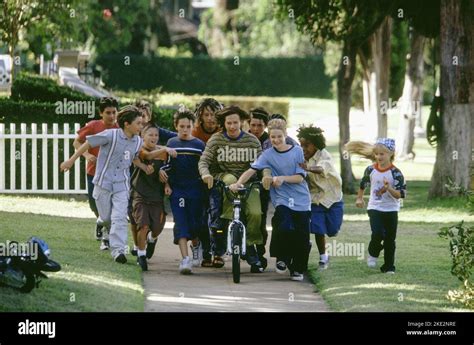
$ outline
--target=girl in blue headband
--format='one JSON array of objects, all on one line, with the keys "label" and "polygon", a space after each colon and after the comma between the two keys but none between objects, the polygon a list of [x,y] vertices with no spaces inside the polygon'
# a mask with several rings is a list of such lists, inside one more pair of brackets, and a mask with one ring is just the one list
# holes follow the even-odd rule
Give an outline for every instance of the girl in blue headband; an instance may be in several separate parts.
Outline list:
[{"label": "girl in blue headband", "polygon": [[374,145],[361,142],[351,142],[346,144],[346,148],[349,152],[358,154],[370,159],[375,163],[366,168],[361,182],[356,201],[356,206],[360,208],[364,207],[365,203],[363,197],[365,189],[370,185],[370,195],[367,209],[369,217],[372,234],[368,250],[367,266],[374,269],[377,265],[377,260],[382,250],[384,250],[384,263],[379,269],[384,273],[395,274],[395,251],[396,245],[395,241],[396,237],[398,221],[398,212],[400,209],[400,199],[405,198],[406,192],[406,184],[402,173],[393,163],[395,152],[395,140],[388,138],[379,138]]}]

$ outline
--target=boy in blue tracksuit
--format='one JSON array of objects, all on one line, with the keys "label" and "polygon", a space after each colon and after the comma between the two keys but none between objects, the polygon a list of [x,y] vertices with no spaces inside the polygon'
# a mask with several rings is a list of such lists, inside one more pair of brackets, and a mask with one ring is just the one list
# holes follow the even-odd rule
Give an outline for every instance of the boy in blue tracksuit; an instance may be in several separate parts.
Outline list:
[{"label": "boy in blue tracksuit", "polygon": [[198,162],[205,148],[204,142],[192,136],[192,131],[194,127],[194,114],[186,110],[177,112],[174,116],[174,123],[179,136],[169,139],[166,147],[174,149],[177,153],[177,157],[170,159],[169,165],[164,167],[168,174],[168,180],[165,186],[165,193],[170,196],[170,202],[175,223],[174,230],[174,243],[178,245],[182,258],[179,268],[180,274],[188,274],[192,273],[192,267],[200,265],[199,258],[191,259],[188,254],[187,242],[197,239],[202,224],[202,220],[204,203],[204,187],[202,183],[198,168]]}]

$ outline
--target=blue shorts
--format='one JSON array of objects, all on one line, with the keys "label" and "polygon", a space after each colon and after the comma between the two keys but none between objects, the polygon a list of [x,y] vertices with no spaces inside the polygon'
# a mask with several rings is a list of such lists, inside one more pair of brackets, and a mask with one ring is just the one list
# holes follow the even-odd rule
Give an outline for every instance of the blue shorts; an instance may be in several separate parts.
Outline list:
[{"label": "blue shorts", "polygon": [[186,238],[191,240],[197,237],[202,226],[203,209],[204,205],[202,198],[188,198],[181,196],[173,196],[173,193],[170,197],[170,203],[175,224],[173,229],[174,237],[174,243],[177,244],[180,238]]},{"label": "blue shorts", "polygon": [[329,209],[320,204],[319,205],[311,204],[311,233],[319,235],[326,235],[330,237],[336,236],[340,229],[342,224],[344,208],[344,204],[342,200],[333,204]]}]

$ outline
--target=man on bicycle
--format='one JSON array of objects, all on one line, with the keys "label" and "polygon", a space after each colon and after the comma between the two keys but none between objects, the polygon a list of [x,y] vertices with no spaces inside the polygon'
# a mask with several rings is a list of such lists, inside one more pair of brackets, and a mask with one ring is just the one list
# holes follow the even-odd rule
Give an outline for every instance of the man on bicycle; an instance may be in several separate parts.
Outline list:
[{"label": "man on bicycle", "polygon": [[[249,119],[249,115],[243,110],[236,106],[228,106],[214,114],[220,126],[223,130],[213,135],[209,140],[199,162],[199,171],[204,182],[210,190],[214,184],[214,179],[220,179],[227,185],[235,183],[240,175],[247,170],[250,166],[262,152],[259,140],[253,135],[241,130],[242,122]],[[257,254],[255,246],[264,243],[260,227],[262,215],[259,188],[253,188],[244,205],[244,215],[246,220],[247,236],[247,251],[246,260],[250,264],[252,273],[263,272],[264,268]],[[233,212],[231,201],[213,188],[211,192],[210,200],[211,230],[215,241],[213,267],[222,267],[224,263],[221,256],[225,253],[226,243],[226,220],[231,220]],[[265,170],[263,176],[271,176],[271,171]]]}]

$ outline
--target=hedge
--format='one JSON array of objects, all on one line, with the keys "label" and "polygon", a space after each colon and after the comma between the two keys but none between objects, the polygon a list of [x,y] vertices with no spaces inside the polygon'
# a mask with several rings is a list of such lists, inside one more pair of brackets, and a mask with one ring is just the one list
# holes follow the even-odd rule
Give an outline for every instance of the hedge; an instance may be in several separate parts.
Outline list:
[{"label": "hedge", "polygon": [[[50,124],[55,123],[79,123],[82,125],[93,119],[99,119],[98,99],[73,90],[66,86],[61,86],[52,78],[26,73],[21,73],[13,81],[10,98],[0,98],[0,121],[4,123],[46,123]],[[82,113],[74,114],[61,114],[55,102],[63,102],[66,98],[66,101],[95,102],[95,118],[89,118],[87,114]],[[162,126],[166,128],[172,128],[172,114],[175,110],[153,106],[153,119]],[[120,104],[121,107],[126,104]]]},{"label": "hedge", "polygon": [[247,111],[255,107],[264,107],[268,112],[288,115],[289,109],[289,99],[281,97],[244,96],[220,95],[195,95],[173,94],[163,94],[156,90],[150,91],[129,91],[131,92],[117,91],[113,92],[124,102],[132,102],[138,98],[145,98],[151,103],[159,107],[173,107],[177,109],[181,104],[193,111],[195,108],[197,103],[201,102],[204,98],[213,98],[226,105],[236,105]]},{"label": "hedge", "polygon": [[[88,118],[88,116],[83,114],[73,114],[63,115],[56,112],[56,105],[53,103],[35,102],[17,101],[0,97],[0,122],[8,125],[10,123],[24,123],[28,124],[33,123],[46,123],[50,124],[55,123],[80,123],[81,126],[92,120],[92,118]],[[161,127],[172,129],[172,115],[176,109],[170,108],[161,108],[154,106],[153,109],[153,120],[157,122]],[[94,119],[99,119],[99,113],[97,108],[96,110]]]},{"label": "hedge", "polygon": [[11,99],[17,101],[21,100],[25,101],[29,101],[53,103],[66,99],[69,101],[94,101],[98,99],[85,95],[66,86],[61,86],[57,84],[57,81],[51,78],[27,73],[21,73],[14,79],[11,90]]},{"label": "hedge", "polygon": [[101,65],[104,72],[103,79],[108,88],[123,90],[148,90],[158,88],[163,92],[181,92],[185,94],[237,95],[258,96],[281,96],[331,98],[331,80],[324,72],[324,65],[322,57],[298,58],[262,58],[240,57],[237,66],[235,58],[223,59],[214,59],[207,57],[177,58],[108,55],[98,57],[97,64]]}]

